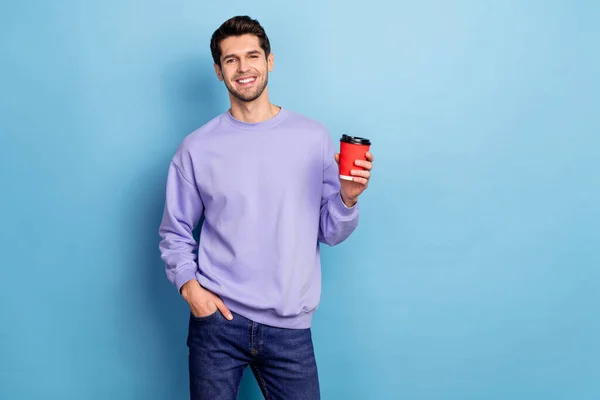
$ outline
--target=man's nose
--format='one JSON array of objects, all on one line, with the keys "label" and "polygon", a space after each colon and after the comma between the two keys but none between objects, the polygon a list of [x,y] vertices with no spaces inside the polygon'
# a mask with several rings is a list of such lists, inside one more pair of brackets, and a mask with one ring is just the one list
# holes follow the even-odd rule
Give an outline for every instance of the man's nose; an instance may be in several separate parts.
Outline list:
[{"label": "man's nose", "polygon": [[238,72],[244,72],[248,70],[248,65],[249,65],[245,60],[241,59],[240,59],[238,63]]}]

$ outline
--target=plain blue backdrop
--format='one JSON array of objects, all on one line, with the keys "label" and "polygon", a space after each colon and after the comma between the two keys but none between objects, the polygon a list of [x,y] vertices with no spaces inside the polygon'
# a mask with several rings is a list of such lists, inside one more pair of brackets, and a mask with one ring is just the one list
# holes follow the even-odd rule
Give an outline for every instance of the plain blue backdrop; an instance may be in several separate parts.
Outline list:
[{"label": "plain blue backdrop", "polygon": [[[371,186],[362,198],[361,225],[350,239],[338,247],[323,249],[323,300],[314,320],[314,336],[324,399],[491,399],[600,399],[600,251],[598,231],[600,224],[600,51],[599,4],[591,1],[396,1],[328,2],[112,0],[102,2],[15,0],[0,4],[0,264],[0,399],[185,399],[188,395],[186,334],[188,309],[166,278],[157,246],[168,162],[183,137],[229,107],[226,89],[215,77],[209,50],[210,35],[226,18],[243,13],[259,19],[271,37],[276,67],[269,80],[272,101],[324,122],[335,139],[343,133],[370,136],[376,160]],[[250,373],[244,377],[241,399],[261,398]]]}]

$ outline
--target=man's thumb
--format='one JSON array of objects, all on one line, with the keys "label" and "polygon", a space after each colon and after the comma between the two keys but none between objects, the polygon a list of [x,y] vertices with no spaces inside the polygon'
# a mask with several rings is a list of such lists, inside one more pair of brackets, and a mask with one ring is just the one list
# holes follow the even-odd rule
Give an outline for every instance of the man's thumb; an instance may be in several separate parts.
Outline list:
[{"label": "man's thumb", "polygon": [[230,311],[227,307],[223,302],[224,301],[220,300],[217,302],[217,306],[220,311],[226,319],[231,320],[233,319],[232,313]]}]

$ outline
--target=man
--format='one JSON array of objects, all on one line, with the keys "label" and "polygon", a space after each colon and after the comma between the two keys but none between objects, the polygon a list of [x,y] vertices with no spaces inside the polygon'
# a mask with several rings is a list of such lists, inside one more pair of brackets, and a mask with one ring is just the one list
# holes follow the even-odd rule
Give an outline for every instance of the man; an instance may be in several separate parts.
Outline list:
[{"label": "man", "polygon": [[[236,399],[244,368],[250,366],[266,399],[320,399],[319,381],[310,330],[312,317],[319,303],[321,286],[319,242],[334,246],[343,241],[354,231],[358,221],[358,197],[367,187],[374,157],[366,152],[366,161],[356,161],[366,169],[353,172],[354,181],[340,180],[338,173],[339,156],[327,131],[320,123],[270,103],[268,95],[268,74],[273,70],[274,60],[267,35],[257,21],[244,16],[231,18],[214,32],[210,44],[216,75],[228,88],[231,108],[185,138],[175,154],[169,167],[164,214],[159,231],[161,236],[160,248],[167,276],[188,303],[191,311],[188,334],[190,389],[192,399]],[[204,220],[198,247],[192,233],[203,215]]]}]

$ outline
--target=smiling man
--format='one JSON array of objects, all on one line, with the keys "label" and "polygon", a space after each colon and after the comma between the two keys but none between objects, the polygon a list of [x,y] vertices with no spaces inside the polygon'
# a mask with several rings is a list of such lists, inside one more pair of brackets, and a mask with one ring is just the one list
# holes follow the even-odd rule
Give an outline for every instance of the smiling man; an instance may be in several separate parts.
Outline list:
[{"label": "smiling man", "polygon": [[[191,399],[236,399],[244,369],[249,365],[266,399],[320,399],[319,381],[311,334],[311,321],[320,299],[321,283],[320,242],[332,246],[343,242],[356,229],[359,214],[358,197],[368,186],[373,156],[367,152],[365,161],[355,161],[365,169],[352,171],[353,180],[340,180],[338,172],[339,156],[326,128],[318,122],[271,103],[268,96],[268,77],[275,64],[268,37],[258,21],[242,16],[229,19],[214,32],[210,45],[216,74],[229,91],[231,108],[184,138],[171,161],[168,174],[164,214],[159,230],[162,239],[159,245],[167,276],[190,306],[188,338],[190,391]],[[195,240],[192,232],[204,216],[199,244]]]}]

